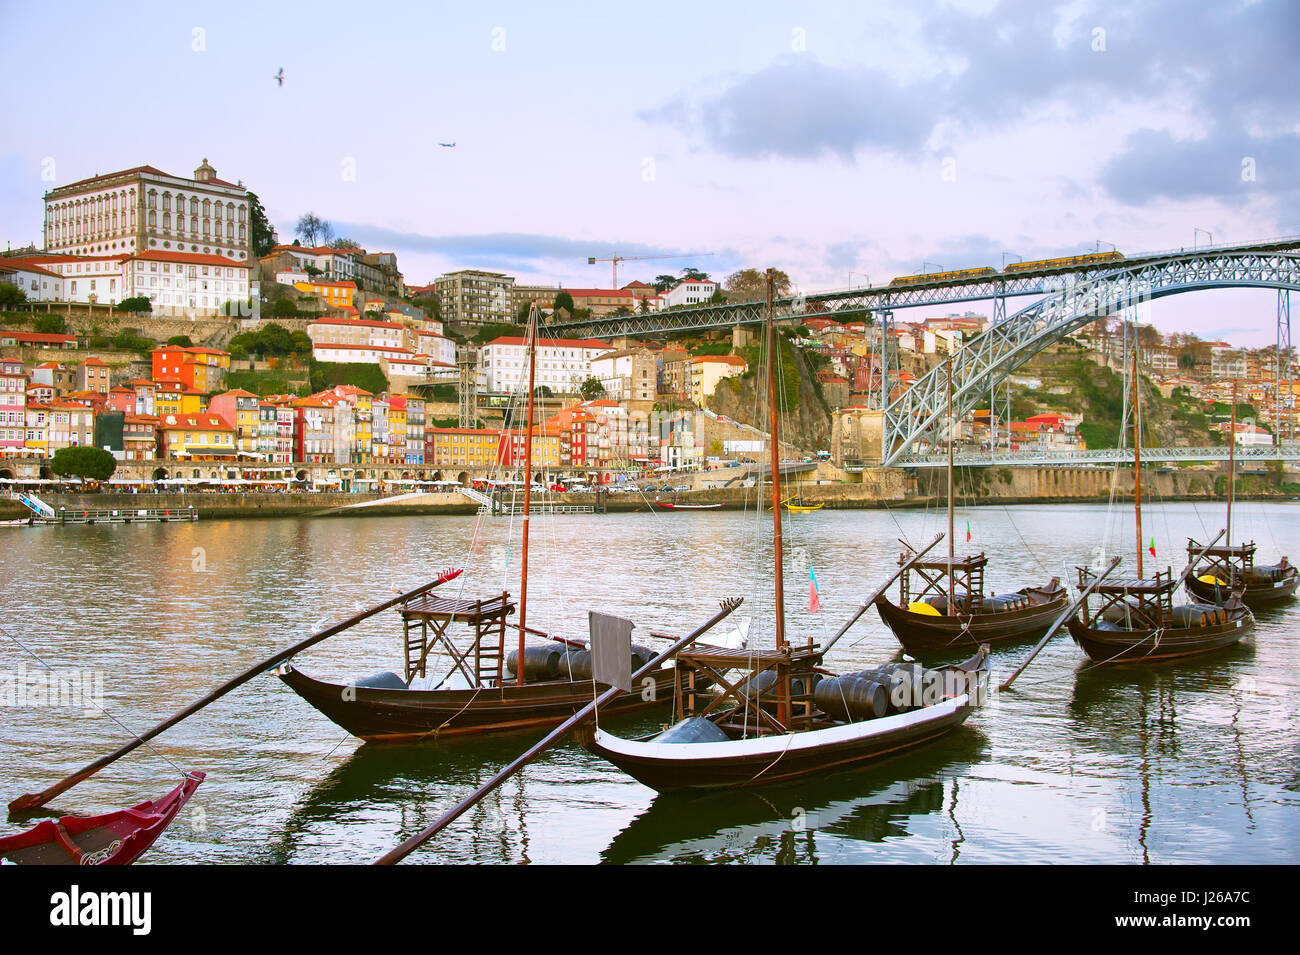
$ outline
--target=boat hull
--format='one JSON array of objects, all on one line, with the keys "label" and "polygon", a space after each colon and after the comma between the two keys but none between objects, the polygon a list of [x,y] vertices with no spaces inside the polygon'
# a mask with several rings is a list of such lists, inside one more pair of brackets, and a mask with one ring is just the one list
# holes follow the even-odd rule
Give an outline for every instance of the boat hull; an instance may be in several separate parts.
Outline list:
[{"label": "boat hull", "polygon": [[1116,665],[1157,662],[1202,654],[1222,649],[1237,643],[1254,630],[1254,618],[1246,608],[1230,612],[1227,622],[1203,627],[1165,628],[1158,634],[1154,629],[1126,630],[1089,627],[1076,617],[1068,622],[1071,636],[1086,654],[1099,665]]},{"label": "boat hull", "polygon": [[1243,588],[1235,580],[1232,586],[1222,586],[1201,581],[1196,571],[1189,572],[1184,581],[1187,591],[1199,601],[1207,603],[1224,604],[1235,590],[1247,606],[1253,609],[1263,608],[1294,598],[1300,583],[1300,574],[1295,567],[1289,567],[1289,573],[1278,580],[1260,584],[1249,583]]},{"label": "boat hull", "polygon": [[128,809],[91,817],[68,816],[57,820],[46,819],[26,832],[0,839],[0,857],[18,865],[128,865],[137,860],[157,839],[186,804],[205,777],[203,772],[188,773],[184,782],[160,800],[144,802]]},{"label": "boat hull", "polygon": [[926,708],[894,716],[785,735],[712,743],[664,743],[619,739],[599,729],[589,731],[581,741],[590,750],[645,785],[660,792],[738,788],[777,784],[829,771],[866,764],[924,744],[958,728],[974,709],[965,694]]},{"label": "boat hull", "polygon": [[[351,734],[366,741],[412,741],[519,730],[557,725],[593,701],[593,684],[589,681],[553,681],[479,689],[424,690],[382,689],[319,681],[286,664],[277,672],[283,682],[326,717]],[[654,693],[644,681],[641,689],[619,695],[604,711],[623,714],[672,702],[673,696],[673,669],[659,669],[644,679],[654,679]]]},{"label": "boat hull", "polygon": [[882,596],[875,601],[880,616],[906,650],[913,653],[940,652],[975,649],[983,645],[1041,636],[1068,605],[1068,592],[1059,586],[1051,591],[1045,588],[1024,588],[1019,593],[1030,598],[1031,604],[1027,607],[1009,611],[970,615],[936,616],[916,613],[895,605]]}]

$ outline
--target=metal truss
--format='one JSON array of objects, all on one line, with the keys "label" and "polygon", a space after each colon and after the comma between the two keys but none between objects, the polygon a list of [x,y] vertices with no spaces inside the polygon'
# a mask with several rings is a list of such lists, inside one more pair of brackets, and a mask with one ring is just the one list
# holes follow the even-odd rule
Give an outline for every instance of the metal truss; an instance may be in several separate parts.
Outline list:
[{"label": "metal truss", "polygon": [[[1101,317],[1114,314],[1125,308],[1168,295],[1215,288],[1242,287],[1300,289],[1300,250],[1247,249],[1206,250],[1067,277],[1063,287],[965,343],[953,358],[953,412],[958,418],[976,406],[998,383],[1054,342]],[[933,369],[885,409],[883,465],[893,466],[923,440],[935,445],[936,426],[947,412],[945,364]]]},{"label": "metal truss", "polygon": [[[1056,294],[1113,272],[1117,263],[1099,266],[1012,273],[1001,272],[961,281],[934,280],[901,286],[847,289],[781,299],[773,303],[777,322],[816,317],[854,319],[877,310],[931,306],[1018,296]],[[678,331],[730,328],[740,325],[762,325],[764,302],[754,301],[552,324],[547,326],[550,335],[580,337],[650,337]],[[1300,238],[1290,237],[1249,244],[1133,256],[1119,263],[1124,269],[1156,263],[1180,262],[1188,264],[1207,263],[1223,255],[1300,251]]]},{"label": "metal truss", "polygon": [[[1080,450],[1035,450],[1012,452],[954,452],[955,466],[1008,466],[1031,465],[1066,466],[1098,466],[1117,463],[1132,465],[1133,449],[1113,448]],[[1209,447],[1142,448],[1140,453],[1143,463],[1164,463],[1228,461],[1230,449],[1225,445]],[[1277,461],[1300,461],[1300,443],[1285,443],[1279,446],[1237,448],[1235,454],[1237,463]],[[947,467],[947,454],[905,454],[895,460],[892,465],[900,467]]]}]

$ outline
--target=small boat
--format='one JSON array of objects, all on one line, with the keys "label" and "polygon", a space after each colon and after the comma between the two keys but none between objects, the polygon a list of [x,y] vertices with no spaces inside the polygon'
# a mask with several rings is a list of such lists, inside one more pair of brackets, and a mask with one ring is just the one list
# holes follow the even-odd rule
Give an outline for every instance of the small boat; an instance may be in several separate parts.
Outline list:
[{"label": "small boat", "polygon": [[[1100,665],[1159,661],[1205,653],[1235,644],[1254,629],[1255,621],[1250,609],[1235,594],[1222,604],[1197,603],[1175,606],[1171,599],[1179,584],[1169,569],[1152,578],[1138,577],[1112,579],[1098,586],[1094,592],[1100,599],[1099,605],[1091,611],[1086,601],[1082,606],[1080,615],[1067,622],[1071,635],[1088,656]],[[1079,568],[1080,587],[1086,586],[1092,572],[1087,568]]]},{"label": "small boat", "polygon": [[73,816],[45,820],[26,832],[0,839],[0,858],[9,864],[28,865],[125,865],[133,863],[154,843],[188,801],[205,777],[204,772],[194,771],[185,774],[185,780],[170,793],[159,800],[143,802],[131,808],[100,815],[83,817]]},{"label": "small boat", "polygon": [[[899,602],[893,605],[882,592],[875,602],[881,617],[907,652],[914,654],[968,651],[978,646],[1044,635],[1070,600],[1067,591],[1054,576],[1045,586],[1029,586],[1001,596],[984,593],[984,571],[988,560],[983,553],[958,559],[955,549],[954,526],[954,488],[952,400],[952,359],[948,362],[948,395],[947,520],[948,558],[913,562],[911,568],[899,578]],[[900,566],[916,553],[910,550],[899,557]]]},{"label": "small boat", "polygon": [[655,503],[662,508],[672,510],[708,510],[719,509],[723,507],[723,503],[699,504],[682,504],[670,502],[657,502]]},{"label": "small boat", "polygon": [[[1202,560],[1189,567],[1184,579],[1187,591],[1200,602],[1217,604],[1224,603],[1235,594],[1250,608],[1259,609],[1293,598],[1300,583],[1300,574],[1284,555],[1278,564],[1257,565],[1253,562],[1256,544],[1252,541],[1234,546],[1212,547],[1205,550]],[[1189,538],[1188,547],[1189,559],[1194,559],[1203,546]]]},{"label": "small boat", "polygon": [[[1231,593],[1222,604],[1209,603],[1173,604],[1173,593],[1207,552],[1230,531],[1224,529],[1207,546],[1192,553],[1186,569],[1176,579],[1171,569],[1156,573],[1152,579],[1143,575],[1143,547],[1141,518],[1140,399],[1137,344],[1135,338],[1132,353],[1132,374],[1134,401],[1134,501],[1136,533],[1136,576],[1109,580],[1094,587],[1099,604],[1094,610],[1089,607],[1091,596],[1080,605],[1079,613],[1067,623],[1072,637],[1096,665],[1154,662],[1211,652],[1234,644],[1254,630],[1255,618],[1238,593]],[[1078,568],[1080,589],[1087,586],[1094,573],[1087,567]]]},{"label": "small boat", "polygon": [[[1010,594],[994,595],[984,594],[983,576],[987,558],[982,553],[971,556],[915,562],[899,582],[899,603],[893,604],[883,594],[874,602],[882,619],[909,653],[940,653],[1043,635],[1068,603],[1068,592],[1054,576],[1045,586],[1028,586]],[[900,565],[911,555],[900,554]]]},{"label": "small boat", "polygon": [[820,502],[812,505],[796,504],[787,500],[784,505],[788,511],[795,512],[807,512],[820,510],[824,507],[824,502]]},{"label": "small boat", "polygon": [[[578,729],[578,738],[588,749],[656,791],[732,788],[768,785],[861,764],[926,743],[959,727],[982,700],[988,677],[986,646],[959,666],[930,670],[913,663],[889,664],[871,670],[836,677],[820,667],[825,655],[874,601],[868,600],[823,649],[811,641],[798,645],[787,640],[784,617],[783,544],[778,454],[771,458],[775,648],[771,650],[720,651],[709,648],[689,648],[677,651],[673,697],[678,722],[660,733],[641,739],[623,739],[599,727]],[[772,272],[767,277],[766,333],[771,448],[781,447],[775,387],[778,356],[772,306]],[[899,577],[922,555],[918,553],[893,575]],[[721,694],[704,694],[701,689],[712,684],[723,689]],[[734,669],[750,672],[739,680],[725,674]]]},{"label": "small boat", "polygon": [[1247,606],[1258,609],[1293,598],[1300,583],[1300,574],[1284,554],[1276,565],[1255,565],[1254,560],[1256,546],[1253,541],[1236,546],[1231,543],[1232,513],[1235,494],[1235,464],[1237,389],[1235,380],[1233,384],[1227,493],[1227,508],[1224,546],[1204,548],[1189,537],[1188,546],[1189,565],[1183,581],[1190,595],[1203,602],[1221,604],[1236,594]]},{"label": "small boat", "polygon": [[[753,670],[727,708],[708,715],[724,697],[713,696],[711,704],[685,686],[677,688],[688,712],[697,711],[661,733],[638,739],[622,739],[598,727],[578,733],[586,747],[647,786],[660,792],[767,786],[860,765],[927,743],[964,724],[987,690],[987,646],[961,665],[929,670],[914,664],[895,664],[837,677],[823,677],[817,672],[822,656],[814,646],[774,651],[724,654],[686,651],[676,657],[684,684],[693,672],[714,673],[723,668],[752,666]],[[744,692],[750,685],[763,689]]]}]

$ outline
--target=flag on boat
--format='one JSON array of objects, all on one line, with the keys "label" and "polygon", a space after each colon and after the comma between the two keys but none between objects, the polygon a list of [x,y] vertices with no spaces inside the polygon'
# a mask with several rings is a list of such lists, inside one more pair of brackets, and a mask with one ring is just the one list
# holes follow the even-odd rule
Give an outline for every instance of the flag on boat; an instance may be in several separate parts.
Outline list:
[{"label": "flag on boat", "polygon": [[965,540],[969,543],[971,540],[971,533],[969,521],[967,521],[966,524]]},{"label": "flag on boat", "polygon": [[1153,535],[1148,548],[1152,558],[1156,557],[1156,553],[1155,540]]},{"label": "flag on boat", "polygon": [[818,584],[813,567],[810,563],[809,570],[809,613],[815,613],[820,611],[820,597]]}]

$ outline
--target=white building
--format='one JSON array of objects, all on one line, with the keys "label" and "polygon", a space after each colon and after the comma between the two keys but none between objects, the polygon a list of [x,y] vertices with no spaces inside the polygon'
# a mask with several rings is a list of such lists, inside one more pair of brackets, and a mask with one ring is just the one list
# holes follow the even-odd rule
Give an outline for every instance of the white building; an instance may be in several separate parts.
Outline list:
[{"label": "white building", "polygon": [[0,280],[15,285],[25,293],[27,302],[62,301],[64,296],[62,276],[44,266],[35,264],[25,259],[0,258]]},{"label": "white building", "polygon": [[[611,350],[609,344],[600,340],[543,339],[538,343],[534,376],[536,388],[544,386],[557,393],[576,393],[586,379],[592,376],[591,365],[593,359]],[[480,349],[480,369],[486,381],[486,390],[494,392],[512,392],[521,387],[526,389],[529,373],[527,348],[523,337],[499,337]]]},{"label": "white building", "polygon": [[644,347],[606,353],[591,361],[591,375],[600,381],[605,390],[606,397],[619,401],[626,400],[654,401],[657,393],[657,360],[655,354]]},{"label": "white building", "polygon": [[702,304],[708,302],[718,289],[718,284],[711,280],[688,280],[680,282],[677,286],[662,295],[665,307]]},{"label": "white building", "polygon": [[171,175],[151,166],[143,166],[82,180],[50,190],[45,196],[45,248],[51,252],[88,256],[125,255],[153,250],[224,256],[245,265],[252,259],[248,190],[241,185],[217,178],[215,169],[204,160],[191,179]]}]

